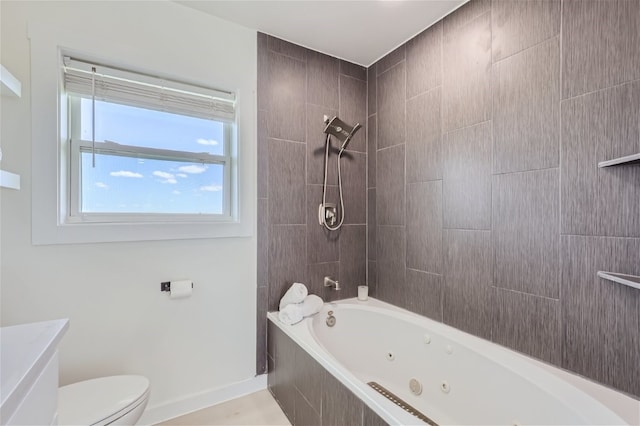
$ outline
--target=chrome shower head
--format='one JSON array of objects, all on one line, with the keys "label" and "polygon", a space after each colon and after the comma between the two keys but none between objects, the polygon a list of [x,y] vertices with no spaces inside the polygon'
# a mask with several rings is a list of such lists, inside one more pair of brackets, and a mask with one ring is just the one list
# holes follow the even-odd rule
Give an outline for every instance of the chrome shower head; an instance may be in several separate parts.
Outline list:
[{"label": "chrome shower head", "polygon": [[341,120],[335,115],[332,119],[325,119],[325,124],[324,133],[331,135],[337,138],[341,143],[341,149],[345,149],[347,145],[358,130],[362,127],[361,124],[357,123],[353,126],[351,126]]}]

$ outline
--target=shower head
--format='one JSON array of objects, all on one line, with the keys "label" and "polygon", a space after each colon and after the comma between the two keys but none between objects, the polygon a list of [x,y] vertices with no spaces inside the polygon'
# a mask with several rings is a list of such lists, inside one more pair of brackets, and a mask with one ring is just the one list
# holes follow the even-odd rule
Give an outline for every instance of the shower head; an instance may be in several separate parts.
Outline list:
[{"label": "shower head", "polygon": [[341,120],[335,115],[332,119],[325,119],[325,124],[324,133],[336,137],[341,143],[341,149],[345,149],[347,145],[352,138],[358,130],[362,127],[361,124],[357,123],[353,126],[351,126]]}]

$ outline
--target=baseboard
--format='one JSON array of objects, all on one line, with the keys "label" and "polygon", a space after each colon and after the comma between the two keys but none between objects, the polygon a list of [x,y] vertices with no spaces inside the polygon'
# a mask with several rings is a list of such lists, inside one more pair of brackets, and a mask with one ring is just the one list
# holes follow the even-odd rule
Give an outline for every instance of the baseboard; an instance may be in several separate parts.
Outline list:
[{"label": "baseboard", "polygon": [[154,425],[168,420],[239,397],[267,388],[267,375],[263,374],[250,379],[192,395],[176,400],[151,407],[147,407],[137,425]]}]

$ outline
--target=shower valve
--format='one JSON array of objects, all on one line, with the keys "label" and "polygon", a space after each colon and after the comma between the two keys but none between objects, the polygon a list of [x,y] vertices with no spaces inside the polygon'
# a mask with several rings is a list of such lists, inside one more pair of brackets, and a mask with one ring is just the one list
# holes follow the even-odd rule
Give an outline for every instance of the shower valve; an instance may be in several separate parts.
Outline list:
[{"label": "shower valve", "polygon": [[337,221],[337,208],[335,204],[331,203],[319,204],[319,209],[318,216],[319,224],[322,225],[325,223],[330,226],[334,226]]}]

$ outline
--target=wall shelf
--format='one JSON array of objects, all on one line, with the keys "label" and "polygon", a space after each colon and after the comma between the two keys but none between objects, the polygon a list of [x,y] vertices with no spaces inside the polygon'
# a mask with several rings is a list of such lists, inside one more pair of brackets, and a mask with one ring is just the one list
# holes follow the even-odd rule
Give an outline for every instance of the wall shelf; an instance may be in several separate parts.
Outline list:
[{"label": "wall shelf", "polygon": [[[9,97],[20,98],[21,96],[21,82],[8,71],[4,66],[0,65],[0,95]],[[20,190],[20,175],[5,171],[0,169],[0,187]],[[1,149],[0,151],[0,159],[2,158]]]},{"label": "wall shelf", "polygon": [[17,97],[21,97],[21,82],[8,71],[4,66],[0,65],[0,93],[2,96]]},{"label": "wall shelf", "polygon": [[612,281],[628,286],[638,289],[640,289],[640,276],[629,275],[602,271],[597,272],[598,277]]},{"label": "wall shelf", "polygon": [[9,172],[0,169],[0,187],[19,190],[20,188],[20,175]]},{"label": "wall shelf", "polygon": [[640,164],[640,153],[636,153],[638,154],[634,154],[605,161],[602,161],[597,164],[599,168],[607,167],[619,165],[634,164]]}]

